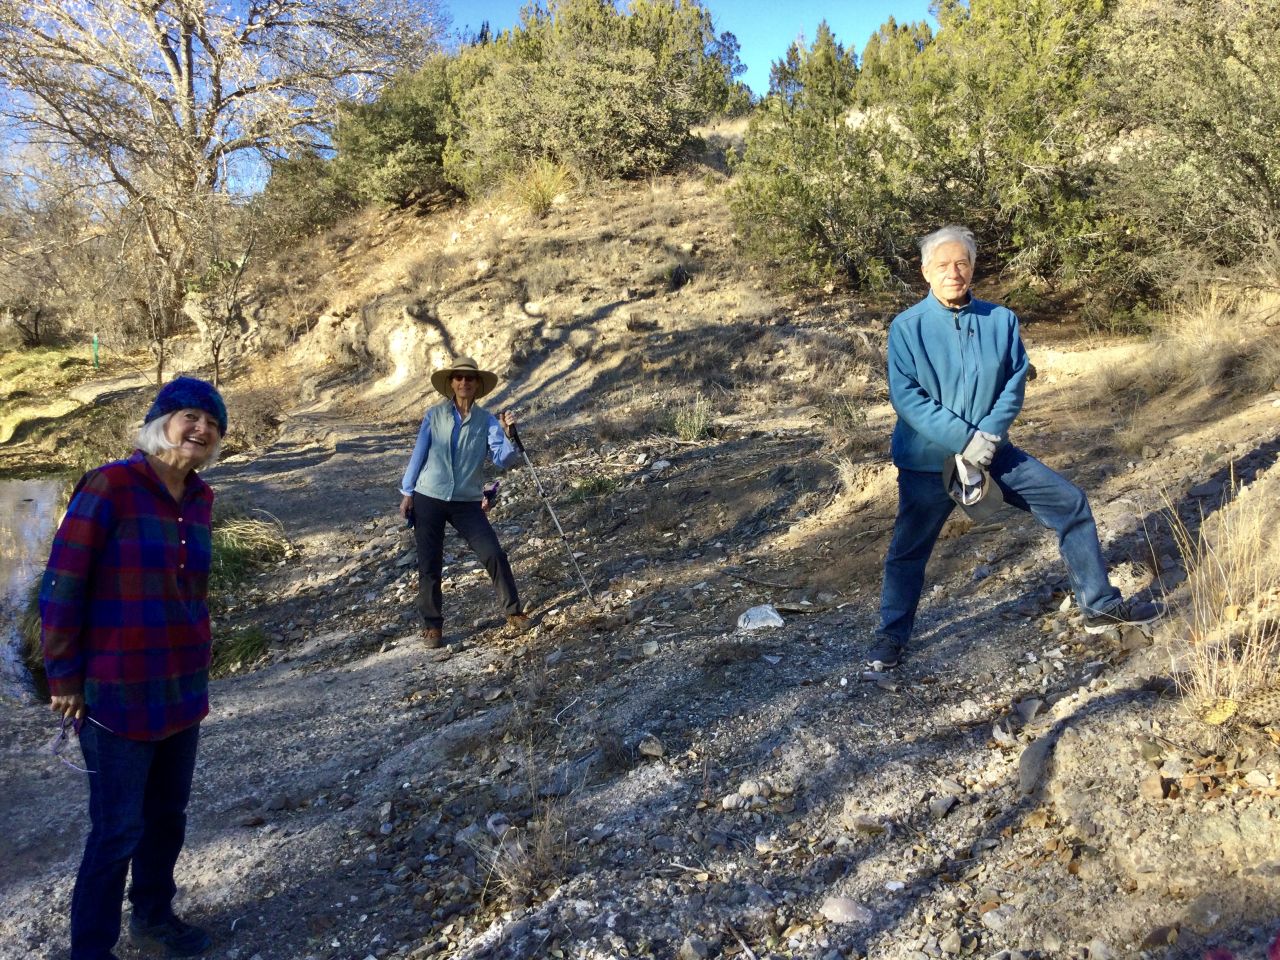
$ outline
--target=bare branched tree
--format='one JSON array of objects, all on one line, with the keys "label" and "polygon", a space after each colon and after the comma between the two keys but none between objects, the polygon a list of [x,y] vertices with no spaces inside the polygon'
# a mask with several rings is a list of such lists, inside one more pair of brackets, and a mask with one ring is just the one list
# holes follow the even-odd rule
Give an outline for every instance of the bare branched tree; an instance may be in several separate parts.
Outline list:
[{"label": "bare branched tree", "polygon": [[78,165],[86,192],[108,191],[114,198],[116,215],[136,221],[147,254],[163,276],[158,288],[153,275],[145,297],[167,318],[178,314],[184,283],[196,261],[197,213],[216,192],[246,192],[256,187],[262,158],[327,144],[327,130],[340,101],[367,97],[396,70],[417,65],[445,28],[445,16],[436,0],[77,0],[0,0],[0,119],[11,136]]}]

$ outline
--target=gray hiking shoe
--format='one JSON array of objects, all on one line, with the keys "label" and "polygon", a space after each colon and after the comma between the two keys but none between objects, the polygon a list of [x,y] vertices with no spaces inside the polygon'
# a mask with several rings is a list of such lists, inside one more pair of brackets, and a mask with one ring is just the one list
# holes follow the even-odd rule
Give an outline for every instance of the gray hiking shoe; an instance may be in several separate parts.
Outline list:
[{"label": "gray hiking shoe", "polygon": [[1145,601],[1131,600],[1122,601],[1109,609],[1100,613],[1086,614],[1084,618],[1084,626],[1087,633],[1094,634],[1102,633],[1109,629],[1131,626],[1145,626],[1161,618],[1166,612],[1163,605]]},{"label": "gray hiking shoe", "polygon": [[865,661],[868,669],[875,671],[886,671],[896,668],[901,662],[905,644],[894,638],[881,634],[877,634],[873,643],[867,653]]}]

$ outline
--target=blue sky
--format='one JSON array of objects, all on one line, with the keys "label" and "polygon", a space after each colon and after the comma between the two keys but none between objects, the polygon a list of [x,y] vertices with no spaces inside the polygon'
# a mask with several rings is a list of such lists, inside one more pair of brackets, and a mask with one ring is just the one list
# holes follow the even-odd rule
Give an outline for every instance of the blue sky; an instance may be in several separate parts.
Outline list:
[{"label": "blue sky", "polygon": [[[858,2],[817,2],[813,0],[704,0],[704,4],[712,13],[717,32],[730,31],[736,36],[741,46],[741,59],[748,69],[743,78],[756,94],[767,92],[771,63],[783,56],[790,43],[802,35],[810,43],[819,24],[825,17],[839,42],[860,53],[868,38],[891,14],[900,22],[910,22],[928,18],[929,0],[862,0]],[[525,0],[446,0],[454,30],[477,30],[486,19],[494,31],[505,29],[516,23]]]}]

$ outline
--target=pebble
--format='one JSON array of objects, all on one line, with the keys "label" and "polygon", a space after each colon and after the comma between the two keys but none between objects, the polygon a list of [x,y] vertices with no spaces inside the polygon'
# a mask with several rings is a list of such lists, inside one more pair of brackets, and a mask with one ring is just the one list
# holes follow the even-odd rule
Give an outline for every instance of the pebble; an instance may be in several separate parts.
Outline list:
[{"label": "pebble", "polygon": [[1045,776],[1054,741],[1048,736],[1043,736],[1028,744],[1020,756],[1018,768],[1018,792],[1025,797],[1036,792]]},{"label": "pebble", "polygon": [[1167,795],[1167,784],[1159,772],[1154,772],[1143,779],[1140,784],[1139,791],[1142,797],[1149,800],[1163,800]]},{"label": "pebble", "polygon": [[747,632],[765,629],[775,629],[785,626],[785,622],[775,607],[771,604],[765,604],[750,608],[741,614],[737,622],[737,628],[742,631]]},{"label": "pebble", "polygon": [[1013,906],[1006,904],[982,913],[981,920],[983,926],[994,932],[1001,932],[1017,917],[1017,910]]},{"label": "pebble", "polygon": [[929,809],[931,816],[935,819],[942,819],[955,807],[958,802],[956,797],[948,795],[940,795],[934,797],[929,804]]},{"label": "pebble", "polygon": [[1259,770],[1254,769],[1245,776],[1245,782],[1250,786],[1262,788],[1267,788],[1271,786],[1271,777]]},{"label": "pebble", "polygon": [[831,896],[827,898],[823,903],[820,909],[821,916],[834,923],[870,923],[874,917],[870,910],[851,898]]}]

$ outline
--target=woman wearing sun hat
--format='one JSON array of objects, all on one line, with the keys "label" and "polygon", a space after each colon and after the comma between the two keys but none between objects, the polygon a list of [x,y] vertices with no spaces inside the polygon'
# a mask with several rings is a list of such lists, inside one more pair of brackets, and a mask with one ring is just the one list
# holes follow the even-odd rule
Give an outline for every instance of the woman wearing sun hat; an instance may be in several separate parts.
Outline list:
[{"label": "woman wearing sun hat", "polygon": [[221,395],[208,381],[180,376],[160,389],[145,417],[132,455],[86,473],[77,485],[55,537],[39,594],[43,653],[54,711],[78,729],[89,785],[89,833],[72,895],[70,926],[71,960],[108,960],[119,936],[126,880],[132,873],[130,937],[139,945],[166,950],[170,956],[194,956],[210,947],[208,933],[174,916],[174,868],[183,844],[201,720],[207,715],[211,642],[207,592],[211,558],[212,490],[195,470],[214,464],[227,428],[227,411]]},{"label": "woman wearing sun hat", "polygon": [[522,612],[512,569],[483,508],[482,472],[486,459],[505,470],[520,457],[509,436],[518,419],[510,410],[496,416],[474,402],[492,391],[499,379],[495,373],[479,369],[474,358],[462,356],[431,374],[432,387],[446,398],[426,410],[401,487],[400,515],[414,520],[419,574],[418,607],[424,622],[423,637],[426,647],[437,648],[443,643],[442,590],[444,526],[448,521],[478,555],[496,589],[500,603],[511,626],[523,630],[529,618]]}]

